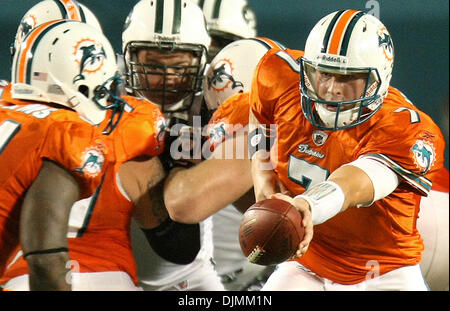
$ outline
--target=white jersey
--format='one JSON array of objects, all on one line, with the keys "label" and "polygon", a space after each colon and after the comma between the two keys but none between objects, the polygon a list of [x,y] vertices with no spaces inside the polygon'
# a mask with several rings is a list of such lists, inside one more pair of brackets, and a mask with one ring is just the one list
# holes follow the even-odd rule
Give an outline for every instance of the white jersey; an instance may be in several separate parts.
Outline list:
[{"label": "white jersey", "polygon": [[219,211],[212,216],[213,228],[214,259],[216,264],[216,269],[219,275],[226,275],[237,271],[242,268],[247,261],[247,259],[242,252],[239,241],[239,226],[243,216],[244,215],[232,205],[229,205]]},{"label": "white jersey", "polygon": [[[163,259],[152,250],[144,234],[136,223],[132,221],[131,234],[133,253],[136,261],[138,273],[139,286],[146,290],[158,290],[175,289],[184,290],[186,286],[190,283],[190,279],[195,277],[200,274],[203,269],[207,269],[214,272],[212,261],[213,252],[212,239],[212,219],[209,217],[200,223],[200,235],[201,247],[199,252],[192,263],[185,265],[180,265],[172,263]],[[216,273],[217,283],[210,285],[212,290],[220,290],[224,288],[220,285],[220,280]],[[201,289],[209,291],[207,284]]]},{"label": "white jersey", "polygon": [[213,228],[213,243],[214,249],[213,254],[217,272],[221,278],[224,285],[227,290],[243,290],[259,276],[262,276],[268,269],[268,267],[254,264],[249,262],[241,250],[239,239],[239,228],[243,215],[234,205],[230,204],[216,213],[212,216]]},{"label": "white jersey", "polygon": [[431,290],[449,290],[449,193],[432,190],[427,197],[422,197],[421,200],[419,216],[417,222],[417,227],[424,241],[425,247],[420,265],[423,275],[427,283]]}]

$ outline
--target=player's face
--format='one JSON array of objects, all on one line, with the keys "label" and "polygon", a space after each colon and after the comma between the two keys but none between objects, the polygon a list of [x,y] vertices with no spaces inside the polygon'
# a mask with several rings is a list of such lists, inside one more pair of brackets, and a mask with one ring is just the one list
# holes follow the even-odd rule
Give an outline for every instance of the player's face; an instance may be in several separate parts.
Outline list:
[{"label": "player's face", "polygon": [[[315,88],[319,99],[334,102],[347,101],[357,99],[362,97],[366,84],[367,78],[367,74],[363,73],[357,73],[345,75],[321,71],[316,71]],[[337,111],[337,106],[333,106],[324,104],[324,107],[328,110],[333,111]],[[355,104],[343,105],[344,111],[355,106]]]},{"label": "player's face", "polygon": [[[185,75],[189,69],[183,67],[193,65],[195,60],[192,53],[185,51],[174,51],[170,53],[165,53],[156,49],[142,49],[137,52],[137,62],[152,66],[146,69],[146,73],[142,72],[138,75],[142,85],[148,85],[152,89],[181,90],[189,88],[191,79],[188,75]],[[166,103],[175,103],[179,101],[185,96],[185,92],[162,92],[142,91],[143,95],[154,103],[158,104],[162,104],[162,96],[165,96]]]}]

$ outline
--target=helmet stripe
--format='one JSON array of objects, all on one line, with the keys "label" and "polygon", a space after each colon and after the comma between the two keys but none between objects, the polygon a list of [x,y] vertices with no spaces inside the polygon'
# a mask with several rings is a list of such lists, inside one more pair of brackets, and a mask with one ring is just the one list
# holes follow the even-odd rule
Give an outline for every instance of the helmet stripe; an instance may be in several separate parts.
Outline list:
[{"label": "helmet stripe", "polygon": [[200,0],[198,4],[199,7],[203,10],[205,0]]},{"label": "helmet stripe", "polygon": [[324,42],[323,40],[322,46],[321,53],[326,53],[329,42],[329,39],[332,31],[338,18],[346,11],[344,10],[340,10],[342,11],[338,11],[333,18],[328,26],[327,30],[324,37]]},{"label": "helmet stripe", "polygon": [[181,0],[175,0],[174,3],[174,14],[172,28],[172,34],[178,34],[180,33],[181,19],[181,13],[182,15],[181,8]]},{"label": "helmet stripe", "polygon": [[58,7],[61,13],[61,18],[68,18],[68,14],[65,7],[64,3],[62,3],[62,0],[53,0],[54,2]]},{"label": "helmet stripe", "polygon": [[258,37],[254,38],[249,38],[262,44],[268,48],[268,49],[277,48],[283,50],[285,50],[285,47],[279,43],[268,38],[264,37]]},{"label": "helmet stripe", "polygon": [[81,6],[79,6],[79,10],[81,18],[81,22],[87,23],[86,22],[86,17],[84,11]]},{"label": "helmet stripe", "polygon": [[333,54],[338,54],[339,50],[339,46],[340,47],[343,40],[343,36],[350,22],[355,15],[359,13],[359,11],[355,10],[347,10],[341,16],[336,23],[336,24],[331,35],[331,38],[328,49],[328,53]]},{"label": "helmet stripe", "polygon": [[219,0],[216,0],[214,7],[212,18],[215,19],[219,18],[220,9],[221,3],[223,1]]},{"label": "helmet stripe", "polygon": [[265,40],[265,37],[264,39],[260,38],[250,38],[248,39],[256,42],[262,45],[268,50],[269,50],[274,47],[269,43],[269,42]]},{"label": "helmet stripe", "polygon": [[154,32],[157,33],[162,33],[163,29],[163,25],[164,9],[164,0],[156,0],[156,4],[155,21]]},{"label": "helmet stripe", "polygon": [[81,21],[81,16],[79,12],[79,9],[78,4],[71,0],[60,0],[64,3],[68,18],[69,19],[80,21]]},{"label": "helmet stripe", "polygon": [[[29,38],[28,36],[22,44],[26,44],[25,48],[21,49],[20,55],[18,55],[19,59],[18,65],[19,65],[16,69],[16,82],[23,83],[31,83],[31,66],[34,52],[38,44],[37,44],[41,39],[43,34],[47,33],[49,30],[62,23],[66,21],[62,20],[55,20],[43,24],[31,32]],[[27,78],[27,81],[24,80]]]},{"label": "helmet stripe", "polygon": [[344,35],[341,45],[340,53],[339,54],[343,56],[346,56],[349,43],[351,35],[355,26],[358,21],[365,13],[361,11],[355,15],[350,22]]}]

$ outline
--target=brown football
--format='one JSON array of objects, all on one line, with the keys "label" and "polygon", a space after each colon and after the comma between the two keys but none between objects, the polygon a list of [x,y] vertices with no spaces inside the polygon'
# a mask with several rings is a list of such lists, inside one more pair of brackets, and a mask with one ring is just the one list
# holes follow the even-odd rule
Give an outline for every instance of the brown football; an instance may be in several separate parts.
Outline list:
[{"label": "brown football", "polygon": [[294,255],[298,247],[304,236],[304,228],[302,224],[302,217],[299,211],[290,203],[280,199],[273,198],[260,201],[251,206],[244,214],[239,229],[239,239],[241,248],[244,254],[250,262],[263,266],[275,265],[285,261]]}]

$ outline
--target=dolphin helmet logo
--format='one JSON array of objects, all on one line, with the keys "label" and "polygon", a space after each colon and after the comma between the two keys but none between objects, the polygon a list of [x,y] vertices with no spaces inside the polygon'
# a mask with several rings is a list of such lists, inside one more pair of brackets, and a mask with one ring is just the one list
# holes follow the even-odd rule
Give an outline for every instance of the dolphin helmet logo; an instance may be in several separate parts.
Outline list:
[{"label": "dolphin helmet logo", "polygon": [[21,20],[18,32],[17,33],[16,41],[16,45],[21,43],[26,36],[35,28],[37,24],[37,20],[35,16],[33,15],[27,15]]},{"label": "dolphin helmet logo", "polygon": [[75,60],[79,65],[80,69],[78,75],[74,77],[73,83],[79,80],[85,80],[85,73],[94,73],[101,69],[107,56],[103,46],[99,43],[89,38],[86,38],[79,41],[74,48],[74,52]]},{"label": "dolphin helmet logo", "polygon": [[413,154],[413,158],[415,163],[421,170],[422,174],[426,174],[435,162],[435,153],[434,146],[422,140],[417,140],[413,147],[410,149]]},{"label": "dolphin helmet logo", "polygon": [[394,54],[393,43],[391,37],[387,31],[388,30],[384,27],[378,30],[378,44],[383,50],[385,56],[388,61],[392,61]]},{"label": "dolphin helmet logo", "polygon": [[243,83],[234,79],[232,73],[234,69],[230,60],[228,59],[223,59],[214,64],[213,67],[212,76],[207,78],[208,80],[208,87],[209,89],[213,88],[214,90],[219,92],[224,90],[231,86],[232,89],[239,87],[243,88]]}]

